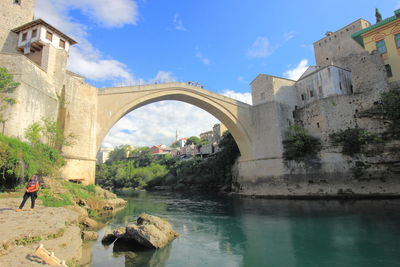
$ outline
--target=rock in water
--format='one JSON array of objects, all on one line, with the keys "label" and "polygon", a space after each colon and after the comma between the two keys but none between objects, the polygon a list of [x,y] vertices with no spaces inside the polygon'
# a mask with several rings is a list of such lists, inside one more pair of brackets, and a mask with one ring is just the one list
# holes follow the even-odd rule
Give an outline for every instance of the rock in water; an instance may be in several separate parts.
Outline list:
[{"label": "rock in water", "polygon": [[137,224],[131,224],[126,227],[126,232],[123,238],[133,240],[139,244],[145,247],[152,248],[160,248],[164,247],[171,241],[178,237],[178,233],[174,231],[170,223],[158,217],[146,214],[141,214],[137,220]]}]

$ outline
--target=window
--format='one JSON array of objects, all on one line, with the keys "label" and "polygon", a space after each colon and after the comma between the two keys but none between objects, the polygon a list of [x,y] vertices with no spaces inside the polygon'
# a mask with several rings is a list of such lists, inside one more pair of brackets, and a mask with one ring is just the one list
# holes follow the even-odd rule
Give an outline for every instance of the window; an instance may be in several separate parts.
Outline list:
[{"label": "window", "polygon": [[317,128],[320,128],[320,125],[318,121],[317,124]]},{"label": "window", "polygon": [[387,75],[388,78],[389,76],[389,78],[393,76],[392,71],[390,64],[386,64],[385,67]]},{"label": "window", "polygon": [[400,48],[400,33],[395,35],[395,40],[397,48]]},{"label": "window", "polygon": [[310,90],[310,97],[313,97],[314,95],[314,94],[313,90]]},{"label": "window", "polygon": [[344,90],[342,88],[342,84],[343,83],[339,82],[339,86],[341,91]]},{"label": "window", "polygon": [[65,49],[65,41],[61,39],[60,38],[59,45],[60,47]]},{"label": "window", "polygon": [[305,94],[301,94],[301,98],[303,102],[305,99]]},{"label": "window", "polygon": [[350,93],[353,94],[353,85],[351,83],[350,88]]},{"label": "window", "polygon": [[319,86],[318,89],[320,95],[322,95],[322,86]]},{"label": "window", "polygon": [[53,34],[51,32],[47,31],[46,32],[46,38],[47,40],[52,41],[53,37]]},{"label": "window", "polygon": [[14,0],[14,4],[22,5],[21,4],[22,0]]},{"label": "window", "polygon": [[33,29],[32,32],[32,38],[36,38],[37,36],[37,29]]},{"label": "window", "polygon": [[379,40],[381,41],[376,42],[376,46],[379,53],[382,54],[383,54],[387,52],[387,47],[386,49],[385,41],[383,40]]},{"label": "window", "polygon": [[23,42],[27,40],[27,32],[26,32],[22,34],[22,40],[21,41]]}]

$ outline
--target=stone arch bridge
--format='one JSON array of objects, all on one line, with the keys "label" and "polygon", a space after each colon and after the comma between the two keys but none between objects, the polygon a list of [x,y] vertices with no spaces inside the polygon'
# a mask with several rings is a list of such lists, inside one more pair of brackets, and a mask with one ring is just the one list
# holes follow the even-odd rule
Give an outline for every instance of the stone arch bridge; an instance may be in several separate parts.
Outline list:
[{"label": "stone arch bridge", "polygon": [[[164,100],[175,100],[185,102],[198,107],[211,114],[223,123],[232,134],[238,145],[241,155],[237,169],[237,179],[239,183],[247,181],[255,182],[261,176],[281,175],[284,168],[282,164],[282,139],[283,129],[287,128],[286,121],[287,111],[282,105],[274,102],[253,106],[190,84],[177,82],[168,83],[108,88],[99,89],[97,96],[97,113],[95,127],[95,149],[92,151],[97,151],[108,132],[118,120],[131,111],[148,104]],[[85,183],[94,183],[94,172]],[[64,170],[66,174],[75,172],[67,166]],[[74,156],[70,155],[72,161]]]},{"label": "stone arch bridge", "polygon": [[[253,184],[263,177],[278,176],[282,175],[285,171],[282,159],[282,135],[287,126],[288,110],[281,104],[273,102],[252,106],[225,96],[217,94],[187,83],[174,82],[168,83],[98,89],[93,87],[81,87],[80,91],[75,91],[78,97],[67,93],[67,100],[70,104],[67,107],[65,126],[66,133],[71,132],[78,136],[77,145],[63,148],[63,153],[67,160],[67,165],[63,167],[62,174],[66,179],[77,179],[86,184],[91,184],[95,182],[96,154],[107,133],[118,120],[131,111],[148,104],[163,100],[175,100],[185,102],[196,106],[213,115],[225,125],[232,134],[239,148],[241,156],[236,167],[236,181],[242,185],[248,182]],[[82,93],[92,91],[83,98]]]}]

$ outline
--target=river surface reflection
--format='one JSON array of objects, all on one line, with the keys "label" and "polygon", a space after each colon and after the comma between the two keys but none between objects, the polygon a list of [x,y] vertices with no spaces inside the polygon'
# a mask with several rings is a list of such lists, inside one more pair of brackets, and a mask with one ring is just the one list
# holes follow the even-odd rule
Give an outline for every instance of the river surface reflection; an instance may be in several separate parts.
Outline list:
[{"label": "river surface reflection", "polygon": [[[400,200],[360,200],[356,201],[318,200],[281,200],[238,198],[215,196],[207,196],[195,194],[138,192],[128,197],[124,197],[128,202],[128,206],[117,214],[104,229],[100,230],[100,239],[96,242],[91,243],[91,266],[99,267],[108,266],[152,266],[220,266],[296,266],[300,267],[319,266],[400,266]],[[166,248],[153,251],[139,251],[124,244],[117,244],[106,247],[101,244],[100,240],[105,231],[133,222],[143,212],[167,218],[173,225],[175,229],[181,236]]]}]

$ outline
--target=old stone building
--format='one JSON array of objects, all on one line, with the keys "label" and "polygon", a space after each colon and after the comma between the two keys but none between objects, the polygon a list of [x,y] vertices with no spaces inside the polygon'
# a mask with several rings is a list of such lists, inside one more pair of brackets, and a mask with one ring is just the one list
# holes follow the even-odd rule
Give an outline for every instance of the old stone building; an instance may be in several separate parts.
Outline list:
[{"label": "old stone building", "polygon": [[400,79],[400,9],[394,10],[394,15],[366,28],[360,30],[352,34],[353,39],[363,48],[365,48],[368,52],[372,52],[375,50],[380,54],[384,61],[389,82],[397,82],[399,85]]},{"label": "old stone building", "polygon": [[68,163],[62,170],[71,179],[82,180],[93,184],[96,158],[96,150],[95,121],[97,109],[97,88],[91,86],[84,82],[84,78],[68,71],[66,67],[69,48],[76,42],[56,28],[42,20],[34,20],[34,0],[1,0],[0,5],[0,62],[0,66],[5,67],[14,75],[14,79],[21,84],[14,93],[14,97],[18,102],[8,110],[4,131],[5,135],[16,137],[23,139],[26,127],[45,118],[52,120],[58,120],[63,125],[67,136],[70,132],[77,137],[74,146],[64,147],[62,152]]}]

